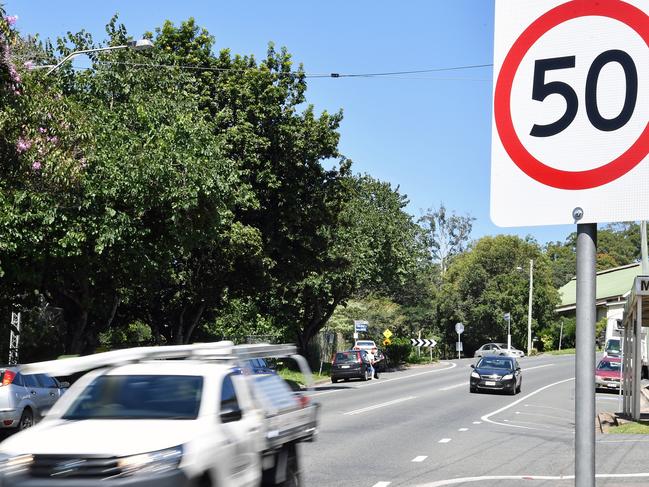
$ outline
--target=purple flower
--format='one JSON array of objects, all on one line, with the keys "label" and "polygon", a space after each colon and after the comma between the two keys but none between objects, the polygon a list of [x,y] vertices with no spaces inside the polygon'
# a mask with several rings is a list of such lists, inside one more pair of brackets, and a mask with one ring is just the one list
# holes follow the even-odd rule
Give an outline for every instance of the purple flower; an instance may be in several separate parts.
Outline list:
[{"label": "purple flower", "polygon": [[28,70],[32,70],[35,66],[35,64],[33,61],[29,60],[24,63],[24,67]]},{"label": "purple flower", "polygon": [[41,169],[41,162],[39,161],[35,161],[32,165],[32,169],[35,171],[37,171]]},{"label": "purple flower", "polygon": [[31,141],[25,139],[21,137],[21,138],[18,139],[16,147],[18,153],[23,153],[30,149],[31,145]]},{"label": "purple flower", "polygon": [[6,16],[4,20],[11,26],[15,24],[19,18],[17,15],[12,15],[14,16]]},{"label": "purple flower", "polygon": [[39,133],[43,134],[47,133],[47,129],[43,127],[39,127],[39,130],[38,128]]},{"label": "purple flower", "polygon": [[47,140],[53,144],[58,144],[59,140],[60,139],[56,136],[51,136],[53,137],[47,137]]}]

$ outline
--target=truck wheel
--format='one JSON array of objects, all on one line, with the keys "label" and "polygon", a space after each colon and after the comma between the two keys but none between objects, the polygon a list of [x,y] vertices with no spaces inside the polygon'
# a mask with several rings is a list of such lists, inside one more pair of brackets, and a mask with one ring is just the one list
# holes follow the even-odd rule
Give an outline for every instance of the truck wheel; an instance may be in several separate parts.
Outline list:
[{"label": "truck wheel", "polygon": [[339,381],[336,379],[332,378],[331,381],[331,382],[335,384]]},{"label": "truck wheel", "polygon": [[292,447],[289,456],[286,473],[286,478],[285,482],[280,485],[283,487],[301,487],[301,477],[299,468],[299,464],[297,452],[295,447]]},{"label": "truck wheel", "polygon": [[[301,474],[299,468],[298,454],[295,445],[285,445],[281,451],[275,454],[275,465],[270,469],[263,472],[262,481],[262,487],[301,487]],[[283,463],[280,458],[286,454],[284,476],[279,476],[278,468],[282,468],[281,465]],[[285,479],[282,481],[278,481],[278,476]]]}]

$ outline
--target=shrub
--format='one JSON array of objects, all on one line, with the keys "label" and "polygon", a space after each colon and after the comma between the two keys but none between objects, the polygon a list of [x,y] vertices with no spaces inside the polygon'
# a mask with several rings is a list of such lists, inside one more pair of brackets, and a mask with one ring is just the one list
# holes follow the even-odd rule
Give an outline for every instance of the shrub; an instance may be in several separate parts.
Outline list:
[{"label": "shrub", "polygon": [[398,338],[393,340],[391,344],[385,347],[385,354],[387,355],[389,363],[392,365],[398,365],[406,362],[408,358],[412,351],[412,346],[409,339],[402,338]]}]

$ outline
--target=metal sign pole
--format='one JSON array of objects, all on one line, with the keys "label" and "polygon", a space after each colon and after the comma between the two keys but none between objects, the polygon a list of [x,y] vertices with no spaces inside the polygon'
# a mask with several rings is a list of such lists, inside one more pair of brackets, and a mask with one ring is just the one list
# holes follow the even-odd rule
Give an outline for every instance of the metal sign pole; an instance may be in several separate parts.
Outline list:
[{"label": "metal sign pole", "polygon": [[576,374],[575,408],[575,487],[595,487],[595,385],[594,381],[595,369],[596,276],[596,257],[597,223],[577,224],[577,266],[576,289]]}]

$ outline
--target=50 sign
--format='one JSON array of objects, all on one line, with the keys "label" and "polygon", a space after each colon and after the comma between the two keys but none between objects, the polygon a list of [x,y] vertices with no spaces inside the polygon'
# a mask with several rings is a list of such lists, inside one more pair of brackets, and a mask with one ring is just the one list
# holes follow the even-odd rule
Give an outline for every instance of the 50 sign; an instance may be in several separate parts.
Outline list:
[{"label": "50 sign", "polygon": [[[585,190],[603,186],[622,177],[643,161],[649,152],[649,125],[646,94],[649,90],[646,67],[649,59],[649,16],[638,7],[620,0],[572,0],[552,8],[532,22],[513,42],[500,66],[494,91],[494,123],[500,144],[514,164],[527,176],[548,187],[564,190]],[[606,160],[574,163],[595,145],[603,143],[608,146],[614,145],[614,153],[607,151]],[[595,36],[590,33],[591,29],[601,29],[603,24],[615,34]],[[609,42],[610,47],[588,54],[589,42],[594,45],[602,46]],[[515,103],[519,114],[523,106],[524,120],[514,123],[513,115]],[[586,123],[591,127],[572,128],[581,112],[586,116],[579,118],[581,124]],[[534,68],[529,74],[521,67],[524,61]],[[639,39],[630,47],[624,35]],[[620,104],[611,112],[611,101],[620,98]],[[508,8],[523,8],[509,2],[500,2]],[[620,73],[611,87],[611,72]],[[561,35],[551,36],[555,29],[563,29]],[[587,31],[587,35],[572,34],[580,29]],[[564,40],[572,37],[576,40],[574,45]],[[603,140],[599,134],[614,134]],[[492,171],[492,191],[494,175],[500,171]]]},{"label": "50 sign", "polygon": [[[595,59],[588,72],[585,88],[585,103],[588,119],[594,127],[602,131],[612,131],[620,129],[630,120],[635,108],[638,92],[638,75],[636,66],[630,55],[624,51],[615,49],[604,52]],[[556,81],[545,83],[545,75],[546,71],[574,68],[576,63],[576,56],[561,57],[537,60],[535,64],[532,99],[542,102],[550,95],[557,94],[565,98],[566,108],[564,115],[553,123],[542,125],[534,124],[529,134],[535,137],[548,137],[556,135],[563,131],[574,121],[578,111],[578,96],[572,87],[564,82]],[[608,63],[618,63],[623,69],[626,80],[626,86],[624,102],[621,112],[613,118],[605,118],[600,112],[597,100],[597,92],[599,77],[602,70]]]}]

